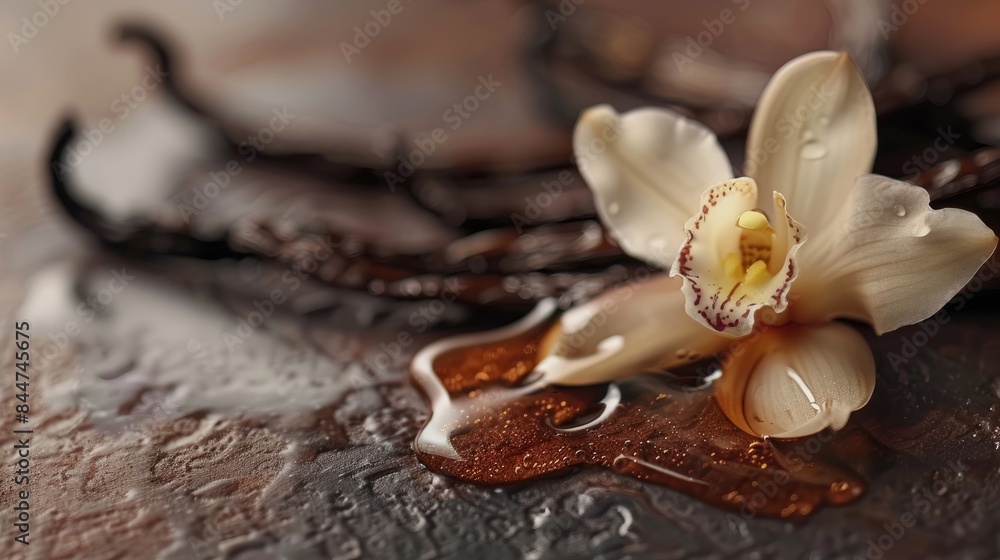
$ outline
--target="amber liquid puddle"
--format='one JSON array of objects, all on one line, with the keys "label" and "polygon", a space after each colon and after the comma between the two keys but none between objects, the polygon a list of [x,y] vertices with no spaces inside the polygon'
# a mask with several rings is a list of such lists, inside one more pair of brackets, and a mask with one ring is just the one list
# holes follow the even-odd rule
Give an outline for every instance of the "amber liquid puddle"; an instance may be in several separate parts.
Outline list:
[{"label": "amber liquid puddle", "polygon": [[[487,415],[471,419],[453,431],[451,443],[461,460],[417,450],[418,458],[431,469],[466,481],[494,485],[515,483],[568,472],[583,467],[604,468],[669,487],[748,517],[758,515],[796,519],[807,517],[823,504],[844,504],[856,500],[865,490],[865,480],[834,457],[838,453],[833,434],[826,433],[793,441],[761,440],[739,430],[722,414],[711,395],[711,387],[696,387],[674,376],[648,374],[618,384],[622,399],[610,416],[592,426],[572,432],[567,429],[589,423],[603,411],[607,386],[579,388],[551,387],[503,404]],[[465,396],[475,397],[485,389],[518,385],[537,363],[541,345],[549,323],[498,343],[473,345],[444,352],[433,361],[433,370],[453,399]]]}]

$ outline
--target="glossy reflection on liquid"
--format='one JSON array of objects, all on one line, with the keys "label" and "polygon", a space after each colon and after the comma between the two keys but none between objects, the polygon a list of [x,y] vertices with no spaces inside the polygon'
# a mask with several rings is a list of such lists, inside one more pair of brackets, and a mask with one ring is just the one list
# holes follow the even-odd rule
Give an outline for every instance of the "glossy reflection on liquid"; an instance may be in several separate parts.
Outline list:
[{"label": "glossy reflection on liquid", "polygon": [[711,395],[713,376],[643,375],[612,384],[586,387],[541,387],[530,375],[546,351],[546,336],[553,323],[554,304],[544,302],[519,323],[494,331],[447,339],[422,350],[413,361],[413,376],[432,403],[432,415],[414,443],[418,456],[429,468],[465,480],[486,484],[516,483],[586,467],[601,467],[682,491],[708,502],[750,515],[804,518],[824,504],[844,504],[858,499],[866,485],[859,475],[835,458],[842,450],[841,438],[826,432],[798,440],[782,442],[756,438],[736,428],[718,408]]}]

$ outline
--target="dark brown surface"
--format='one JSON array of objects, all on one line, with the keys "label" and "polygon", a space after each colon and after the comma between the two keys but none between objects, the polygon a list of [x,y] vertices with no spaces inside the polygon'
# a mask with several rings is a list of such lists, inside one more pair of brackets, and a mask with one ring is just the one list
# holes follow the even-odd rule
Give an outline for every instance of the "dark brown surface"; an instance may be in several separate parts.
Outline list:
[{"label": "dark brown surface", "polygon": [[[135,86],[143,71],[138,53],[106,48],[108,29],[126,13],[152,17],[177,37],[198,69],[194,82],[217,107],[237,114],[249,131],[263,126],[280,97],[254,98],[276,68],[297,79],[317,73],[309,53],[331,51],[369,16],[360,4],[349,14],[276,8],[270,15],[246,2],[232,18],[218,19],[205,2],[117,5],[107,2],[61,16],[8,67],[19,70],[5,84],[3,173],[0,313],[8,320],[31,320],[38,352],[55,356],[33,365],[33,545],[15,549],[6,516],[0,520],[0,557],[27,558],[566,558],[865,558],[876,542],[889,542],[884,558],[999,558],[1000,402],[997,301],[984,293],[949,304],[945,317],[885,336],[874,344],[881,364],[875,397],[836,439],[850,468],[866,476],[869,490],[854,504],[824,508],[802,523],[739,515],[656,485],[604,470],[584,469],[562,478],[499,488],[482,487],[433,473],[417,460],[410,445],[427,416],[427,405],[404,373],[409,354],[435,337],[503,322],[485,312],[431,300],[389,301],[309,283],[283,284],[280,273],[253,259],[206,264],[172,260],[144,264],[112,260],[53,208],[41,164],[51,130],[68,109],[83,111],[88,128],[109,113],[109,102]],[[314,146],[336,135],[328,115],[374,120],[368,98],[382,91],[400,92],[386,106],[425,101],[411,114],[397,115],[413,128],[437,124],[442,109],[464,95],[477,73],[514,67],[490,45],[517,45],[503,33],[523,23],[505,2],[469,3],[487,25],[471,26],[467,13],[448,3],[399,24],[353,68],[327,67],[339,54],[322,58],[323,74],[350,81],[369,60],[393,64],[365,66],[372,75],[405,66],[416,79],[367,84],[354,96],[316,95],[313,106],[295,106],[307,119],[315,108],[320,126],[283,135],[276,146]],[[995,50],[995,1],[973,1],[926,4],[901,31],[900,57],[946,69]],[[449,156],[489,161],[498,143],[509,148],[499,160],[567,154],[566,131],[526,125],[528,110],[500,110],[483,112],[447,150]],[[78,304],[99,293],[122,267],[138,278],[60,350],[57,343]],[[881,138],[906,156],[898,163],[880,156],[886,174],[901,176],[900,163],[931,145],[935,123],[921,135],[903,125]],[[289,299],[245,340],[234,333],[276,287]],[[689,34],[720,7],[698,0],[685,11]],[[800,34],[771,34],[785,51],[765,52],[774,67],[803,45],[788,43]],[[449,48],[442,40],[413,50],[414,37],[471,37],[471,49]],[[413,85],[448,78],[457,66],[469,75],[428,94]],[[38,8],[32,3],[7,18],[11,30]],[[3,416],[0,446],[10,449],[9,417]],[[483,217],[482,204],[474,209],[445,223]],[[0,388],[0,410],[10,411],[14,396]],[[413,314],[434,318],[441,329],[426,330]],[[10,485],[0,485],[0,505],[11,503]],[[671,10],[662,7],[659,19],[682,25]],[[33,293],[45,305],[21,308]],[[915,526],[900,531],[897,524],[909,514]],[[38,287],[46,279],[59,282],[55,292]],[[400,332],[413,338],[396,353]],[[505,100],[526,98],[517,88]],[[226,333],[244,342],[227,344]],[[957,29],[949,41],[935,39]],[[371,155],[366,141],[356,149]]]},{"label": "dark brown surface", "polygon": [[[427,413],[425,402],[403,373],[411,345],[396,359],[390,350],[400,331],[427,340],[407,318],[430,305],[364,301],[317,286],[303,286],[233,353],[222,339],[278,281],[267,269],[176,266],[161,268],[125,266],[136,279],[63,353],[34,368],[34,536],[30,558],[154,558],[230,557],[237,558],[467,557],[502,558],[528,556],[660,557],[666,549],[676,558],[737,557],[842,558],[862,553],[906,513],[916,524],[892,540],[888,558],[961,558],[992,558],[999,554],[997,505],[1000,491],[997,462],[1000,431],[995,302],[981,295],[949,305],[945,323],[930,321],[878,339],[879,378],[874,399],[833,441],[842,461],[868,478],[869,490],[853,505],[825,507],[802,524],[726,512],[675,491],[607,471],[585,470],[568,477],[493,490],[433,474],[415,458],[411,444]],[[97,292],[123,263],[98,259],[66,277]],[[31,319],[41,341],[48,341],[44,317],[34,310]],[[580,389],[572,393],[584,403],[600,397]],[[7,317],[20,290],[12,285],[8,293]],[[451,307],[440,319],[457,320],[461,311]],[[9,549],[10,527],[4,527],[3,551]],[[7,391],[0,406],[9,407],[13,399]],[[961,477],[950,474],[954,464],[961,464]]]}]

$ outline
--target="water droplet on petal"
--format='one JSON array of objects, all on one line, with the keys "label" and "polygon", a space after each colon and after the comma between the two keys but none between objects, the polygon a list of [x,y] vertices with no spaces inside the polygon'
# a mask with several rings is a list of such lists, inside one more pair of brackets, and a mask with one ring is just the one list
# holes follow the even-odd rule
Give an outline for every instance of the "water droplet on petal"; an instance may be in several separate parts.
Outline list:
[{"label": "water droplet on petal", "polygon": [[900,217],[904,217],[906,214],[906,210],[904,206],[900,205],[896,205],[895,208],[895,214]]},{"label": "water droplet on petal", "polygon": [[827,147],[823,144],[819,142],[808,142],[801,147],[800,154],[802,158],[809,160],[816,160],[821,159],[827,155],[828,151]]}]

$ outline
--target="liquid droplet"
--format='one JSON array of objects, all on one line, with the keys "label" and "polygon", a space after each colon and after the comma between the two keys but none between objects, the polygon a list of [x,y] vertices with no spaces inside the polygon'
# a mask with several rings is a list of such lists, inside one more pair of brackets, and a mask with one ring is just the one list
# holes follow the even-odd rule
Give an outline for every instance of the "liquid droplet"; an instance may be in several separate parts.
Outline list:
[{"label": "liquid droplet", "polygon": [[906,208],[901,205],[896,205],[895,210],[895,214],[900,217],[904,217],[906,214]]},{"label": "liquid droplet", "polygon": [[818,142],[808,142],[801,147],[800,153],[802,158],[809,160],[817,160],[821,159],[827,155],[828,151],[827,147],[823,144]]},{"label": "liquid droplet", "polygon": [[608,206],[608,211],[610,215],[616,215],[619,213],[620,209],[619,204],[616,202],[611,202]]}]

